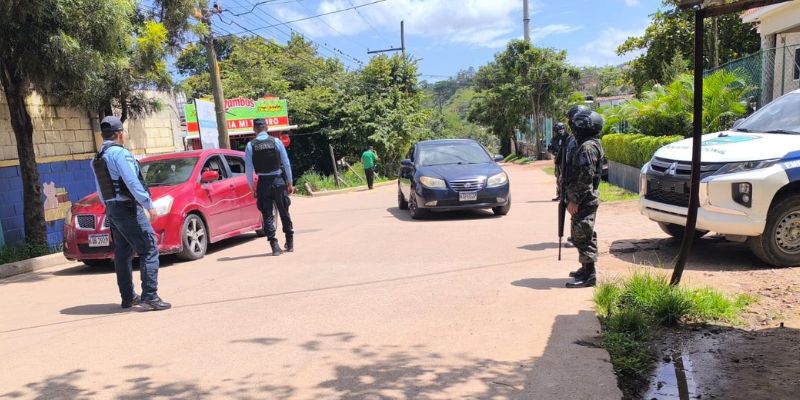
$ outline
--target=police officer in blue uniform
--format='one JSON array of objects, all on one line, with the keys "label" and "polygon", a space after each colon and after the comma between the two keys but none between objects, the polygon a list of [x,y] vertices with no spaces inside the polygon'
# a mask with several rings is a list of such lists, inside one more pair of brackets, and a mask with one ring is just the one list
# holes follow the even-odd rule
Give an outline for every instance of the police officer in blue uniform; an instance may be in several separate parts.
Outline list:
[{"label": "police officer in blue uniform", "polygon": [[[283,253],[276,238],[276,229],[273,208],[277,208],[286,238],[285,251],[290,252],[294,251],[293,242],[293,226],[289,212],[290,200],[289,195],[294,191],[292,182],[292,172],[287,152],[279,137],[268,135],[266,122],[263,118],[253,119],[256,138],[248,143],[245,149],[245,160],[246,174],[250,187],[257,199],[257,205],[263,216],[263,223],[271,248],[273,256],[278,256]],[[254,184],[254,175],[258,175],[257,188]]]},{"label": "police officer in blue uniform", "polygon": [[[130,308],[135,305],[141,305],[152,310],[165,310],[172,306],[157,295],[157,280],[159,265],[159,252],[154,231],[150,223],[158,216],[143,178],[138,163],[130,152],[123,147],[126,135],[121,120],[114,116],[108,116],[101,121],[101,134],[104,141],[100,150],[92,162],[92,168],[95,174],[98,193],[106,208],[106,213],[114,243],[114,262],[118,285],[122,299],[121,308]],[[142,286],[142,296],[136,294],[132,278],[132,260],[135,253],[139,255]]]}]

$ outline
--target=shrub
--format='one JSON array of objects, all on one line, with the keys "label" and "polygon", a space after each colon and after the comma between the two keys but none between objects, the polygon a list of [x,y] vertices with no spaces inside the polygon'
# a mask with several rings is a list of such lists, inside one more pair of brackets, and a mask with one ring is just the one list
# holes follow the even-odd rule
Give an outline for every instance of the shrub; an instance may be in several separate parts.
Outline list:
[{"label": "shrub", "polygon": [[634,167],[640,168],[650,160],[658,149],[668,144],[676,142],[684,138],[678,135],[656,137],[639,134],[609,134],[603,136],[601,140],[605,150],[606,159]]},{"label": "shrub", "polygon": [[44,244],[25,243],[20,245],[11,245],[3,247],[0,247],[0,265],[37,257],[60,251],[58,248],[50,248]]}]

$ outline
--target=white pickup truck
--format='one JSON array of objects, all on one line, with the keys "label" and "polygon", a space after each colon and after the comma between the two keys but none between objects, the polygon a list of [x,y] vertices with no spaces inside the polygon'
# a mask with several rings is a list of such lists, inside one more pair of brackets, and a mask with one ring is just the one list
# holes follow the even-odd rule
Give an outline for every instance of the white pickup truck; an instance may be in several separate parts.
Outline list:
[{"label": "white pickup truck", "polygon": [[[725,236],[728,240],[746,242],[757,257],[767,263],[777,266],[800,266],[800,89],[776,99],[728,131],[704,135],[702,139],[700,198],[697,221],[697,238],[711,231]],[[676,237],[682,237],[688,209],[691,165],[691,138],[662,147],[657,151],[651,161],[642,168],[640,186],[640,209],[643,214],[659,224],[666,233]]]}]

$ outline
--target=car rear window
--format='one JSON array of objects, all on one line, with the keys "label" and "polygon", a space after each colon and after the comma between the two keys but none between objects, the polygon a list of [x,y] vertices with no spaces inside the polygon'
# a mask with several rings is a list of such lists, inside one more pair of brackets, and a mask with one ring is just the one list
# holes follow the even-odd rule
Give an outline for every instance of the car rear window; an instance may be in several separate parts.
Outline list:
[{"label": "car rear window", "polygon": [[163,159],[154,161],[144,162],[140,165],[144,179],[148,186],[166,186],[182,184],[190,178],[199,158],[176,158],[174,159]]},{"label": "car rear window", "polygon": [[480,164],[487,163],[492,161],[485,149],[476,143],[465,142],[467,143],[446,143],[420,146],[418,157],[418,161],[419,165],[426,166],[456,164]]}]

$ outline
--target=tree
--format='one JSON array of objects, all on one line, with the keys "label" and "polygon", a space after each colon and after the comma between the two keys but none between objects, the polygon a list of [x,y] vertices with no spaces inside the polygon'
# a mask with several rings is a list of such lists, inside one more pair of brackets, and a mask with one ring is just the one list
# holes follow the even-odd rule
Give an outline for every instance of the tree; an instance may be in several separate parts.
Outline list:
[{"label": "tree", "polygon": [[[689,60],[689,67],[693,67],[693,34],[694,14],[692,10],[677,10],[678,0],[663,0],[662,5],[672,10],[666,12],[658,11],[652,16],[652,20],[642,36],[629,38],[616,50],[620,55],[644,50],[643,54],[631,61],[629,75],[638,93],[654,84],[666,84],[670,82],[663,74],[663,65],[670,63],[676,54],[680,54],[684,59]],[[737,14],[706,19],[705,28],[708,33],[705,45],[704,68],[707,69],[757,51],[760,47],[760,38],[753,25],[743,23]]]},{"label": "tree", "polygon": [[632,93],[633,89],[628,80],[623,68],[615,66],[606,66],[604,67],[583,67],[580,71],[580,78],[578,86],[578,90],[589,95],[596,97],[601,97],[614,96]]}]

